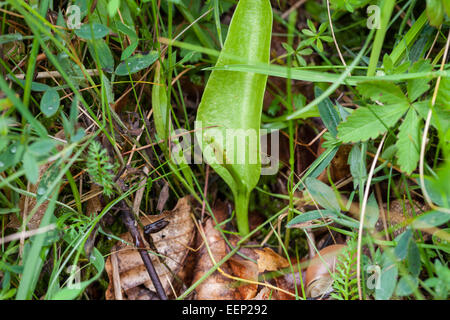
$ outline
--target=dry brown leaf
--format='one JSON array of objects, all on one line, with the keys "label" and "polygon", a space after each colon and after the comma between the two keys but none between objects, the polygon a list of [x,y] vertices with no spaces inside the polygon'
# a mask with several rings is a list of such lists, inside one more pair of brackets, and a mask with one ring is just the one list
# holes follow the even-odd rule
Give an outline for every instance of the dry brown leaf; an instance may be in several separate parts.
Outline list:
[{"label": "dry brown leaf", "polygon": [[271,292],[273,291],[267,287],[263,287],[258,293],[252,300],[270,300],[271,296]]},{"label": "dry brown leaf", "polygon": [[[230,266],[234,276],[243,279],[249,280],[253,282],[258,282],[258,268],[256,264],[250,260],[246,260],[241,257],[236,255],[236,256],[231,258],[228,262]],[[240,284],[239,283],[237,288],[242,300],[249,300],[254,298],[257,292],[258,285],[255,283],[248,283],[244,282]]]},{"label": "dry brown leaf", "polygon": [[[233,280],[226,277],[217,270],[204,280],[196,289],[196,300],[230,300],[239,298],[239,294],[237,290],[233,285]],[[226,256],[227,252],[227,246],[219,231],[215,229],[212,219],[208,219],[203,229],[207,244],[216,263]],[[194,277],[193,282],[195,282],[204,276],[205,273],[215,265],[210,256],[206,244],[201,247],[198,253],[198,259],[196,267],[194,271]],[[220,268],[229,275],[233,272],[226,262]]]},{"label": "dry brown leaf", "polygon": [[[23,220],[25,219],[29,213],[33,210],[37,203],[36,197],[29,197],[25,195],[21,195],[19,202],[20,214]],[[27,225],[29,230],[33,230],[38,228],[44,215],[50,201],[44,201],[39,207],[33,215]],[[39,167],[39,175],[36,184],[31,185],[27,191],[36,194],[40,182],[45,173],[55,161],[51,161]],[[14,214],[10,215],[10,220],[7,227],[12,228],[18,229],[22,226],[19,220]],[[64,130],[60,130],[55,136],[55,138],[60,139],[65,139]],[[58,144],[56,147],[59,152],[63,149],[63,144]]]},{"label": "dry brown leaf", "polygon": [[[172,211],[163,213],[159,215],[150,217],[152,222],[163,218],[169,223],[165,228],[158,232],[152,234],[153,243],[160,257],[155,255],[146,241],[145,245],[150,249],[150,256],[164,288],[167,294],[171,296],[174,277],[183,267],[185,260],[193,241],[195,234],[194,223],[191,216],[192,210],[187,196],[179,200],[176,206]],[[115,247],[118,265],[121,289],[127,294],[128,299],[135,297],[136,290],[129,291],[139,286],[144,285],[149,291],[155,291],[154,287],[152,283],[138,251],[131,245],[119,242]],[[105,266],[110,282],[106,298],[109,299],[114,299],[113,277],[113,270],[111,262],[111,258],[108,258]],[[130,234],[126,233],[120,237],[129,244],[133,243]]]},{"label": "dry brown leaf", "polygon": [[255,250],[259,257],[257,260],[258,266],[258,271],[261,273],[267,271],[276,271],[285,268],[289,266],[288,260],[281,256],[276,253],[270,248],[265,247],[262,250],[256,249]]}]

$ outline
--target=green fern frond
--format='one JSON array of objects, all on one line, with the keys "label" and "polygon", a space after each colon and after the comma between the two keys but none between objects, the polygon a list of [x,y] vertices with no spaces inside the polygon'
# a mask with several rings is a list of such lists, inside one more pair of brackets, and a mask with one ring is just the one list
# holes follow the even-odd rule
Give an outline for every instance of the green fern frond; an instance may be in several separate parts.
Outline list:
[{"label": "green fern frond", "polygon": [[358,298],[357,282],[356,275],[356,242],[353,238],[348,241],[347,247],[340,256],[337,257],[337,262],[335,270],[336,270],[333,275],[334,279],[333,283],[333,287],[334,291],[331,295],[334,299],[341,300],[354,300]]},{"label": "green fern frond", "polygon": [[116,164],[112,164],[106,150],[97,141],[93,141],[89,148],[86,166],[88,172],[93,182],[103,187],[103,193],[107,196],[111,196],[113,193],[113,179],[114,177],[113,172],[116,168]]}]

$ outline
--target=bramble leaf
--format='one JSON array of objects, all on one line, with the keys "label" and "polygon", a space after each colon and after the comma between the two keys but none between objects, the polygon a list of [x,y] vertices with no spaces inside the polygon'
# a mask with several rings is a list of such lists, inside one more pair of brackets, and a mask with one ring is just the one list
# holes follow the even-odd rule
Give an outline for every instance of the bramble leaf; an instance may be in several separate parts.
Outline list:
[{"label": "bramble leaf", "polygon": [[408,109],[408,104],[396,104],[394,105],[372,106],[362,107],[356,110],[349,116],[345,122],[341,122],[338,127],[338,138],[345,143],[350,142],[364,141],[377,138],[380,134],[384,133],[391,127],[397,123],[397,122]]},{"label": "bramble leaf", "polygon": [[374,101],[378,101],[385,104],[399,104],[408,103],[408,100],[405,95],[402,91],[400,87],[392,83],[384,81],[372,81],[370,82],[364,82],[359,85],[358,90],[362,95],[369,98]]},{"label": "bramble leaf", "polygon": [[398,139],[396,144],[397,152],[398,163],[402,171],[403,171],[407,174],[411,174],[416,168],[419,160],[419,145],[420,137],[419,128],[421,120],[413,108],[408,113],[403,122],[399,128]]}]

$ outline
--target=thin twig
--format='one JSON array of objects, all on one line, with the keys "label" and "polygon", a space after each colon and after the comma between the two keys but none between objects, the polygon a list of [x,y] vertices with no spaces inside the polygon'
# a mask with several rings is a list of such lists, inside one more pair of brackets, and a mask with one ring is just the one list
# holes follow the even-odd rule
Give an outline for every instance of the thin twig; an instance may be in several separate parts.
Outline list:
[{"label": "thin twig", "polygon": [[49,231],[54,230],[56,227],[55,223],[47,226],[40,228],[24,232],[22,231],[0,238],[0,245],[2,245],[11,241],[17,240],[22,238],[25,239],[35,235],[45,233]]},{"label": "thin twig", "polygon": [[297,9],[304,4],[307,0],[301,0],[297,2],[285,12],[281,15],[281,18],[285,19],[284,20],[288,18],[290,13],[295,10]]},{"label": "thin twig", "polygon": [[123,222],[127,228],[132,237],[134,243],[137,248],[147,270],[151,280],[156,290],[157,294],[161,300],[168,300],[167,296],[157,273],[152,262],[150,257],[145,247],[144,241],[141,236],[140,232],[139,232],[133,215],[130,209],[126,205],[124,201],[120,201],[123,206],[121,209],[122,213],[122,218]]},{"label": "thin twig", "polygon": [[338,53],[340,59],[344,66],[348,66],[347,65],[345,61],[341,52],[335,36],[333,25],[331,17],[330,3],[329,0],[327,0],[327,6],[329,22],[332,36],[334,43]]},{"label": "thin twig", "polygon": [[377,150],[377,152],[372,163],[371,167],[366,184],[362,206],[361,210],[358,236],[357,257],[357,280],[359,299],[362,300],[361,274],[361,257],[362,237],[364,222],[365,213],[369,194],[370,186],[374,172],[377,162],[377,160],[381,152],[387,134],[384,135]]},{"label": "thin twig", "polygon": [[[54,78],[58,78],[63,76],[57,71],[45,71],[43,72],[38,72],[35,78],[33,79],[39,79]],[[86,73],[91,76],[97,76],[99,73],[100,72],[96,69],[89,69],[91,70],[86,70]],[[25,74],[16,74],[15,77],[20,80],[24,80],[25,78]]]}]

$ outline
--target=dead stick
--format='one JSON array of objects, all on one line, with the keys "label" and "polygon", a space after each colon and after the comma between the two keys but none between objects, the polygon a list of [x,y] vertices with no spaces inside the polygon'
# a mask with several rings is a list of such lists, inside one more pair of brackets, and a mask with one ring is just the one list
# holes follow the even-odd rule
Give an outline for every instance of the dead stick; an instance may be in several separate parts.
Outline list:
[{"label": "dead stick", "polygon": [[145,247],[144,242],[138,230],[136,225],[136,221],[130,209],[126,205],[126,207],[121,208],[122,212],[122,218],[123,222],[127,228],[131,235],[135,245],[137,247],[146,268],[153,284],[156,290],[157,294],[161,300],[169,300],[162,285],[158,275],[155,269],[148,253]]}]

